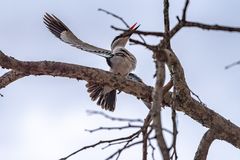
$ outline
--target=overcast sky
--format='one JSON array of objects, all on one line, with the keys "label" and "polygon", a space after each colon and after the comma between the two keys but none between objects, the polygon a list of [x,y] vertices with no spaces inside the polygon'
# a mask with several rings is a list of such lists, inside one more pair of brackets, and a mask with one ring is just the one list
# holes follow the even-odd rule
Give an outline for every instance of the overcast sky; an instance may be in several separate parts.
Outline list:
[{"label": "overcast sky", "polygon": [[[121,131],[113,132],[109,131],[90,134],[83,130],[92,129],[101,126],[117,126],[115,122],[109,121],[99,116],[88,116],[85,110],[96,110],[101,111],[100,107],[88,97],[85,86],[86,82],[65,78],[43,76],[39,77],[29,76],[13,83],[0,91],[4,96],[0,101],[0,158],[6,160],[57,160],[82,147],[97,142],[101,139],[107,139],[123,135],[127,135],[128,131]],[[163,31],[162,0],[131,0],[120,0],[116,1],[96,0],[83,1],[71,0],[65,1],[53,0],[29,1],[31,0],[17,1],[10,0],[1,2],[0,9],[0,49],[7,54],[21,60],[32,61],[47,60],[65,62],[94,67],[109,70],[104,58],[76,49],[58,40],[47,30],[42,21],[45,12],[53,13],[68,25],[71,30],[83,40],[103,48],[109,49],[112,39],[120,33],[113,30],[108,26],[112,25],[120,27],[125,27],[120,21],[97,10],[101,8],[111,11],[121,16],[130,24],[137,22],[141,25],[139,29],[149,31]],[[198,94],[204,103],[209,107],[239,126],[240,104],[239,90],[240,72],[240,65],[228,70],[224,70],[224,66],[240,59],[240,33],[209,32],[196,29],[184,29],[173,38],[172,43],[173,49],[179,58],[185,70],[185,76],[191,90]],[[203,0],[190,2],[187,19],[212,24],[240,26],[239,15],[240,0],[235,0]],[[179,160],[193,159],[198,144],[206,129],[201,125],[182,113],[178,112],[178,127],[179,133],[177,145]],[[105,112],[113,116],[131,118],[143,118],[149,112],[141,102],[132,96],[121,93],[117,98],[117,107],[114,113]],[[137,57],[138,63],[135,71],[148,85],[154,85],[154,65],[149,51],[141,46],[131,46],[126,47]],[[210,149],[208,160],[239,159],[240,151],[231,145],[221,141],[215,141]],[[104,159],[118,148],[101,150],[101,146],[96,148],[84,151],[71,158],[71,160],[88,159]],[[170,13],[172,27],[176,22],[176,16],[181,14],[184,2],[183,0],[170,2]],[[141,145],[121,154],[120,160],[133,159],[141,159]],[[163,119],[164,127],[171,129],[170,111],[167,107],[163,112]],[[158,43],[159,39],[146,37],[147,41],[153,44]],[[0,69],[0,74],[4,74],[7,70]],[[172,143],[170,138],[167,143]]]}]

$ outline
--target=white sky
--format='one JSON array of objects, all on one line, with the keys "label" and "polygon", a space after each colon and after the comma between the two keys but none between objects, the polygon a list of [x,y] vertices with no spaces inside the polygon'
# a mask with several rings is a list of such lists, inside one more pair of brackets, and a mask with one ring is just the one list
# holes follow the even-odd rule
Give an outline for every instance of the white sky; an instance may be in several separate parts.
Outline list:
[{"label": "white sky", "polygon": [[[100,140],[127,134],[127,131],[87,133],[83,129],[92,129],[101,126],[113,126],[118,125],[98,116],[87,116],[86,110],[102,110],[95,103],[91,101],[87,94],[84,81],[78,81],[65,78],[41,77],[32,76],[18,80],[0,91],[5,97],[0,99],[0,158],[6,160],[46,160],[59,159],[84,146],[92,144]],[[48,31],[42,22],[42,18],[45,12],[53,13],[63,21],[82,39],[103,48],[109,48],[112,39],[120,33],[109,28],[110,24],[121,27],[125,26],[121,22],[97,10],[99,8],[107,9],[121,16],[130,24],[137,22],[141,24],[140,30],[158,31],[163,29],[162,2],[158,0],[140,0],[136,1],[120,0],[116,1],[92,0],[84,1],[70,0],[66,1],[52,0],[32,1],[28,0],[22,1],[1,1],[0,10],[0,49],[9,55],[22,60],[51,60],[72,63],[100,68],[109,70],[103,58],[81,51],[59,41]],[[239,84],[240,78],[239,65],[229,70],[224,70],[224,66],[239,59],[240,43],[240,34],[236,33],[210,32],[197,29],[184,29],[172,40],[172,46],[184,67],[187,81],[191,89],[200,96],[203,101],[212,109],[238,125],[240,124],[239,93]],[[207,23],[240,26],[239,15],[240,0],[210,0],[212,1],[203,0],[199,1],[191,1],[187,19]],[[179,134],[177,143],[179,160],[193,159],[198,144],[206,129],[184,114],[179,112],[178,116]],[[117,108],[115,112],[109,114],[113,116],[131,118],[144,118],[148,111],[142,103],[132,96],[121,93],[118,97]],[[135,71],[149,85],[153,84],[154,65],[151,58],[151,52],[140,46],[128,46],[129,50],[134,53],[138,61],[138,65]],[[240,153],[238,149],[222,141],[215,141],[210,150],[208,160],[219,159],[239,159]],[[71,160],[82,159],[104,159],[118,148],[103,150],[99,147],[82,152],[71,158]],[[176,16],[181,14],[184,0],[170,2],[172,25],[176,22]],[[121,154],[120,159],[141,159],[141,145]],[[163,122],[165,127],[171,129],[169,109],[165,109],[163,113],[164,117]],[[160,40],[147,37],[148,42],[156,43]],[[1,69],[0,73],[3,74],[6,70]]]}]

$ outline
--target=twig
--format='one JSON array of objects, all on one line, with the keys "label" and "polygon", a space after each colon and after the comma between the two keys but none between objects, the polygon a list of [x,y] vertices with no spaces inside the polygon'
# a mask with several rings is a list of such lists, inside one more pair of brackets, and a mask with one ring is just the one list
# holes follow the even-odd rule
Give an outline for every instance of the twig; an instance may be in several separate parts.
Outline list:
[{"label": "twig", "polygon": [[178,21],[178,22],[169,32],[169,38],[172,38],[177,32],[181,30],[185,23],[186,19],[186,14],[189,3],[190,0],[186,0],[185,3],[182,14],[182,19],[179,18],[179,16],[176,17]]},{"label": "twig", "polygon": [[206,106],[206,104],[202,102],[202,101],[199,96],[190,89],[191,94],[196,97],[201,104],[205,106]]},{"label": "twig", "polygon": [[194,27],[206,30],[224,31],[233,32],[240,32],[240,27],[233,27],[221,25],[215,24],[217,25],[212,25],[196,22],[190,21],[186,21],[184,24],[185,27]]},{"label": "twig", "polygon": [[[147,35],[152,36],[163,37],[164,35],[164,33],[162,32],[157,32],[143,31],[137,30],[133,33],[140,34],[145,36],[149,36]],[[128,31],[125,29],[123,29],[113,26],[110,27],[117,31]]]},{"label": "twig", "polygon": [[152,160],[155,160],[155,158],[154,154],[155,148],[151,142],[151,139],[148,139],[149,144],[149,148],[150,146],[152,150],[152,155],[151,153],[152,157]]},{"label": "twig", "polygon": [[101,8],[99,8],[98,11],[101,11],[116,18],[120,20],[128,29],[129,27],[129,26],[125,20],[121,17],[113,13]]},{"label": "twig", "polygon": [[137,41],[139,40],[131,39],[129,41],[135,44],[141,45],[144,46],[149,49],[153,51],[154,50],[156,50],[156,46],[150,45],[143,42]]},{"label": "twig", "polygon": [[239,65],[240,65],[240,60],[238,61],[237,61],[229,65],[225,66],[225,69],[228,69],[234,66]]},{"label": "twig", "polygon": [[182,21],[185,21],[186,19],[186,14],[189,3],[190,0],[186,0],[185,3],[182,16]]},{"label": "twig", "polygon": [[[125,20],[121,17],[113,13],[103,9],[99,8],[98,11],[100,11],[105,12],[105,13],[114,17],[118,19],[123,22],[126,27],[129,28],[130,28],[130,27]],[[139,34],[138,34],[140,38],[141,38],[144,43],[146,43],[146,42],[143,37]]]},{"label": "twig", "polygon": [[164,7],[163,11],[164,17],[164,32],[167,34],[168,33],[170,28],[169,15],[169,0],[164,0]]},{"label": "twig", "polygon": [[113,127],[100,127],[95,129],[89,130],[90,129],[85,129],[85,131],[92,133],[97,131],[104,130],[120,130],[132,128],[140,128],[143,126],[137,125],[128,124],[127,126],[123,126]]},{"label": "twig", "polygon": [[142,138],[143,136],[142,140],[143,138],[142,142],[143,141],[142,149],[142,153],[143,157],[142,155],[142,160],[147,160],[147,154],[148,154],[147,150],[147,146],[148,136],[150,133],[148,133],[148,128],[151,121],[151,116],[150,111],[149,113],[146,118],[145,118],[143,127],[142,128]]},{"label": "twig", "polygon": [[[106,159],[106,160],[110,160],[112,158],[117,155],[116,160],[118,160],[118,157],[119,159],[121,152],[122,154],[122,151],[126,149],[136,145],[139,144],[143,143],[143,141],[141,140],[130,144],[130,142],[126,144],[121,148],[112,154],[107,158]],[[148,138],[151,140],[157,138],[155,137],[150,137],[152,138]]]},{"label": "twig", "polygon": [[172,115],[171,119],[172,117],[173,129],[173,140],[172,145],[170,149],[172,148],[173,149],[172,156],[171,154],[170,158],[172,160],[175,158],[175,160],[177,160],[178,156],[177,155],[177,146],[176,148],[177,136],[178,133],[177,128],[177,122],[176,111],[172,108],[171,107],[172,111]]},{"label": "twig", "polygon": [[128,144],[132,141],[127,142],[123,147],[119,149],[108,157],[107,159],[106,157],[106,160],[110,160],[111,159],[115,156],[117,155],[116,160],[118,160],[118,159],[120,156],[123,150],[124,150],[135,145],[143,143],[142,142],[142,140],[131,144]]},{"label": "twig", "polygon": [[97,111],[87,110],[87,113],[91,115],[100,115],[110,120],[115,121],[130,122],[138,122],[143,123],[143,120],[139,119],[134,119],[120,118],[112,117],[102,112]]},{"label": "twig", "polygon": [[89,148],[93,148],[101,144],[107,143],[118,142],[116,141],[121,141],[133,138],[134,137],[137,135],[139,135],[141,132],[141,130],[140,130],[136,132],[130,135],[130,136],[118,138],[116,139],[106,140],[102,141],[102,140],[94,144],[82,147],[82,148],[72,153],[65,157],[60,159],[61,160],[66,160],[70,157],[80,152]]}]

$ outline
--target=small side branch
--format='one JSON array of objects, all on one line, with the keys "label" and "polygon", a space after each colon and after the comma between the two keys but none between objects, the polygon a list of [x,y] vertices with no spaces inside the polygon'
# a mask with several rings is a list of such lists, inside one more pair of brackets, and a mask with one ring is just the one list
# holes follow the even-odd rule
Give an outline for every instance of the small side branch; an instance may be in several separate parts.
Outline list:
[{"label": "small side branch", "polygon": [[170,28],[169,15],[169,0],[164,0],[164,7],[163,11],[164,17],[164,27],[165,25],[164,29],[165,31],[163,32],[168,33]]},{"label": "small side branch", "polygon": [[237,65],[240,65],[240,60],[238,61],[237,61],[229,65],[225,66],[225,69],[228,69]]},{"label": "small side branch", "polygon": [[214,131],[210,129],[210,130],[207,131],[202,138],[202,139],[199,145],[196,153],[195,154],[194,160],[206,160],[207,158],[208,153],[210,146],[215,139],[216,137],[215,138],[215,133]]},{"label": "small side branch", "polygon": [[87,113],[91,115],[100,115],[106,118],[107,119],[111,120],[112,121],[116,121],[127,122],[131,123],[132,122],[138,122],[143,123],[143,120],[139,119],[135,119],[121,118],[113,117],[106,114],[102,112],[98,111],[87,110]]},{"label": "small side branch", "polygon": [[[121,17],[113,13],[103,9],[99,8],[98,11],[100,11],[105,12],[105,13],[114,17],[118,19],[123,22],[126,27],[129,28],[130,28],[130,27],[125,20]],[[143,37],[139,34],[138,34],[141,39],[144,43],[146,43]]]},{"label": "small side branch", "polygon": [[60,159],[61,160],[66,160],[72,156],[80,152],[89,148],[93,148],[99,145],[108,143],[110,146],[113,142],[115,144],[119,144],[123,141],[126,140],[128,141],[126,142],[131,141],[137,137],[138,137],[138,136],[141,132],[141,130],[140,130],[136,132],[130,135],[130,136],[118,138],[117,139],[107,140],[102,141],[102,140],[94,144],[87,146],[85,146],[78,150],[72,153],[65,157]]},{"label": "small side branch", "polygon": [[[164,35],[164,33],[162,32],[155,32],[145,31],[137,30],[133,33],[140,34],[145,36],[149,36],[147,35],[152,36],[163,37]],[[120,28],[113,26],[111,26],[111,28],[117,31],[124,31],[124,32],[128,30]]]},{"label": "small side branch", "polygon": [[172,108],[171,107],[172,111],[172,117],[171,115],[173,126],[173,140],[172,145],[170,149],[173,149],[173,151],[170,158],[171,158],[171,160],[175,159],[176,160],[177,160],[178,156],[177,155],[177,146],[176,148],[177,136],[178,133],[177,128],[177,120],[176,111]]},{"label": "small side branch", "polygon": [[134,39],[130,39],[130,43],[131,42],[135,44],[141,45],[153,51],[154,50],[156,50],[156,46],[150,45],[144,42],[139,41]]},{"label": "small side branch", "polygon": [[121,17],[113,13],[101,8],[99,8],[98,11],[101,11],[116,18],[120,20],[128,29],[129,27],[129,26],[125,20]]},{"label": "small side branch", "polygon": [[185,3],[183,10],[182,19],[182,21],[185,21],[186,19],[186,14],[189,3],[190,0],[186,0]]},{"label": "small side branch", "polygon": [[149,135],[151,132],[150,130],[148,133],[148,128],[150,124],[151,120],[151,114],[149,111],[149,113],[146,118],[145,118],[143,127],[142,128],[142,138],[143,136],[142,140],[143,138],[142,142],[143,140],[142,151],[142,160],[147,160],[147,158],[148,150],[147,152],[148,147],[147,143],[148,141]]},{"label": "small side branch", "polygon": [[211,25],[203,23],[196,22],[190,21],[186,21],[184,24],[185,27],[194,27],[206,30],[224,31],[231,32],[240,32],[240,27],[233,27],[221,25],[215,24],[217,25]]},{"label": "small side branch", "polygon": [[166,48],[170,49],[171,48],[170,39],[169,33],[170,29],[170,25],[169,14],[169,0],[164,0],[163,3],[164,9],[163,7],[164,22],[164,33],[165,35],[163,40],[162,43],[163,44],[162,48]]}]

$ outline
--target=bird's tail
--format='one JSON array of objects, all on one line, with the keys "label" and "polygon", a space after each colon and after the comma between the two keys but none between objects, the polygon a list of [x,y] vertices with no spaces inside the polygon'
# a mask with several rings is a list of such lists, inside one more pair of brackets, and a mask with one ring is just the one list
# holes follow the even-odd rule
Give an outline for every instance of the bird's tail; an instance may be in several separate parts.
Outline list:
[{"label": "bird's tail", "polygon": [[90,94],[90,96],[93,101],[97,100],[97,105],[101,106],[103,109],[111,111],[114,111],[116,102],[116,90],[112,90],[106,93],[104,91],[104,86],[98,85],[100,84],[91,83],[87,83],[86,86],[88,88],[87,90]]}]

